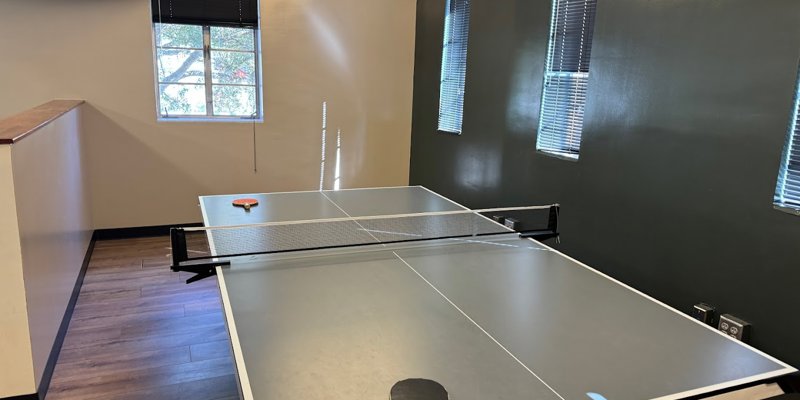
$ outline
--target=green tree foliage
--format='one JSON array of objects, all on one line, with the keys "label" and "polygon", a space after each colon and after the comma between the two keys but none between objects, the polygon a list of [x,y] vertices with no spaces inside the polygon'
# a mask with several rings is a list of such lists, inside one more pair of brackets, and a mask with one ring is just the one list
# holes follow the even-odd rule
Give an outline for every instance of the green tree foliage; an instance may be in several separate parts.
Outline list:
[{"label": "green tree foliage", "polygon": [[[205,73],[203,53],[203,32],[201,26],[170,24],[156,24],[156,33],[158,64],[158,74],[160,83],[161,112],[167,111],[172,114],[205,115]],[[255,116],[256,111],[256,74],[255,40],[252,29],[243,28],[210,27],[212,95],[215,115]],[[189,83],[197,85],[185,85]]]}]

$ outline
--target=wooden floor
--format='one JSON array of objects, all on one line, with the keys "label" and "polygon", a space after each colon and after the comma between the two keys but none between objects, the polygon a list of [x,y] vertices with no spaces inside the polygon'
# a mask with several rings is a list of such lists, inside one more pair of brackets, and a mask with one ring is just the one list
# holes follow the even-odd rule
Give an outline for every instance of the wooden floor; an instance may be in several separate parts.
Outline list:
[{"label": "wooden floor", "polygon": [[170,272],[168,264],[169,239],[162,237],[100,241],[96,244],[64,343],[48,391],[47,400],[88,399],[182,399],[205,400],[238,398],[234,367],[215,278],[210,278],[188,286],[184,282],[188,275]]}]

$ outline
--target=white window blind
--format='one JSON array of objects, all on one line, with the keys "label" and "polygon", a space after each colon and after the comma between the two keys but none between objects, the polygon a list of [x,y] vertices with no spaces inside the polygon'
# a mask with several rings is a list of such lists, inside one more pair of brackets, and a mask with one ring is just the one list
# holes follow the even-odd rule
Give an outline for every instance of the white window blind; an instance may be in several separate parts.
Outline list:
[{"label": "white window blind", "polygon": [[442,131],[460,134],[462,129],[464,94],[468,37],[470,0],[447,0],[446,5],[442,67],[440,85],[440,96],[438,129]]},{"label": "white window blind", "polygon": [[783,157],[774,200],[776,206],[792,209],[797,212],[800,212],[800,132],[799,120],[800,118],[800,82],[798,82],[798,87],[793,107],[793,111]]},{"label": "white window blind", "polygon": [[539,131],[537,137],[537,150],[564,157],[578,159],[589,75],[590,56],[597,0],[553,0],[551,26],[543,89]]}]

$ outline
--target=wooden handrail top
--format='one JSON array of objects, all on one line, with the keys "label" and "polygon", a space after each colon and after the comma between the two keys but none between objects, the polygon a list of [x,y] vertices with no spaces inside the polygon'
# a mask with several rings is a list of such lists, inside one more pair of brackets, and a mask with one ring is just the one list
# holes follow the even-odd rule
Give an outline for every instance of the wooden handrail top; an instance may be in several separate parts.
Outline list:
[{"label": "wooden handrail top", "polygon": [[20,140],[56,119],[62,115],[79,106],[84,103],[84,100],[53,100],[48,102],[4,119],[0,120],[0,145],[12,144]]}]

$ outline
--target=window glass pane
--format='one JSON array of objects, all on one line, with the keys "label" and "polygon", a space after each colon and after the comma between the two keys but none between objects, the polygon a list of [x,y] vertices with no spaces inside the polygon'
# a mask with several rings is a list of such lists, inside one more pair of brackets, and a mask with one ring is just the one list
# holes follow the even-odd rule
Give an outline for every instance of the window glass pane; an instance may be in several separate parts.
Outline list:
[{"label": "window glass pane", "polygon": [[[796,90],[795,101],[793,105],[792,118],[784,149],[784,153],[780,168],[774,202],[778,206],[797,210],[796,213],[800,214],[800,86]],[[800,85],[800,77],[797,84]]]},{"label": "window glass pane", "polygon": [[256,113],[256,91],[254,86],[235,86],[213,85],[213,95],[214,115],[253,117]]},{"label": "window glass pane", "polygon": [[582,133],[585,105],[587,97],[590,58],[597,0],[554,0],[553,5],[550,30],[550,36],[541,106],[539,127],[536,147],[539,151],[578,160]]},{"label": "window glass pane", "polygon": [[254,33],[252,29],[242,28],[216,27],[210,27],[211,43],[211,48],[216,49],[225,49],[234,50],[253,51],[255,47],[254,40]]},{"label": "window glass pane", "polygon": [[203,83],[205,79],[203,50],[166,49],[157,49],[158,74],[159,82]]},{"label": "window glass pane", "polygon": [[213,51],[211,56],[212,62],[212,83],[242,84],[246,84],[255,85],[255,58],[253,53],[234,52],[226,51]]},{"label": "window glass pane", "polygon": [[442,131],[461,134],[462,124],[467,53],[469,20],[469,0],[447,0],[446,5],[446,15],[445,19],[442,67],[440,83],[440,96],[438,130]]},{"label": "window glass pane", "polygon": [[[259,116],[257,83],[258,79],[256,75],[258,60],[254,30],[249,28],[207,27],[192,25],[155,23],[157,84],[159,95],[159,114],[163,117],[193,117],[208,118],[216,116],[251,118]],[[214,106],[213,110],[207,106],[207,94],[208,89]],[[204,38],[204,29],[208,30],[209,36]],[[211,76],[210,83],[205,77]],[[205,58],[210,51],[210,59]]]},{"label": "window glass pane", "polygon": [[165,84],[159,85],[160,93],[160,114],[165,117],[171,115],[206,115],[205,85]]},{"label": "window glass pane", "polygon": [[158,46],[180,47],[202,49],[203,45],[203,41],[202,26],[175,24],[160,24],[156,23],[155,28],[156,42]]}]

